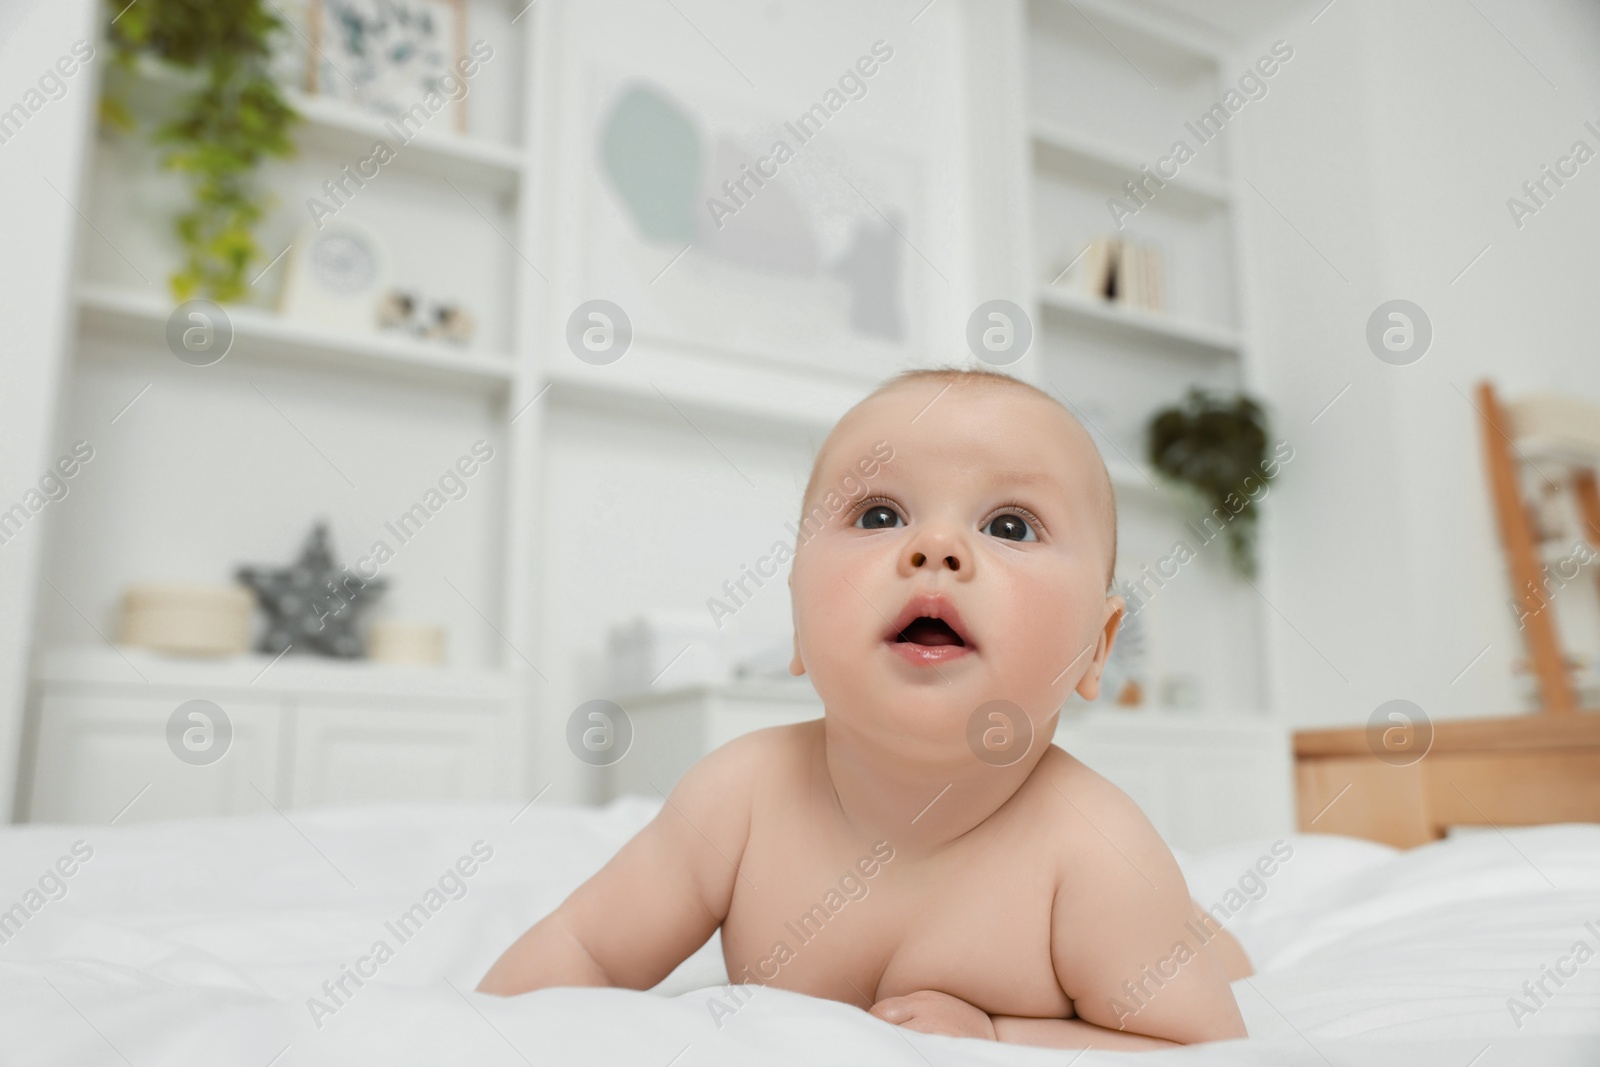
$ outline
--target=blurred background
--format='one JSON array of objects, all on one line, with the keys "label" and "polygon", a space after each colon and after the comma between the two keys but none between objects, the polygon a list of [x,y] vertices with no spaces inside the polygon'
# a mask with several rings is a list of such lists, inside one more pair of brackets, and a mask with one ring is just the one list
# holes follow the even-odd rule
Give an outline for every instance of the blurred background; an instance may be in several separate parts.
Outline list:
[{"label": "blurred background", "polygon": [[1133,607],[1101,701],[1067,706],[1058,740],[1131,791],[1171,840],[1196,848],[1292,825],[1290,733],[1311,725],[1365,725],[1394,701],[1431,720],[1528,713],[1551,702],[1527,643],[1530,616],[1559,621],[1559,672],[1571,701],[1595,707],[1600,621],[1581,493],[1540,491],[1518,450],[1545,610],[1514,599],[1530,575],[1506,554],[1487,465],[1486,394],[1600,403],[1594,288],[1600,276],[1600,7],[1577,0],[1202,0],[907,0],[895,3],[497,0],[13,1],[0,10],[0,302],[0,801],[16,821],[126,821],[375,800],[528,798],[577,803],[666,789],[692,760],[743,731],[822,713],[808,682],[788,678],[787,558],[813,453],[837,417],[885,377],[913,365],[995,366],[1060,396],[1095,433],[1119,494],[1119,586]]}]

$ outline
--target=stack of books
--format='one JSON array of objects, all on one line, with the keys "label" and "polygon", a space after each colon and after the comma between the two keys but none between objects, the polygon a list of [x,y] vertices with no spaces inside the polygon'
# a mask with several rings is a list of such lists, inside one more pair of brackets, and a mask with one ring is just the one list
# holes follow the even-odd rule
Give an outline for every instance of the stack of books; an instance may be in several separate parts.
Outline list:
[{"label": "stack of books", "polygon": [[1160,312],[1165,310],[1164,267],[1161,251],[1152,246],[1115,237],[1096,237],[1067,271],[1055,270],[1053,284],[1090,296],[1097,297],[1143,311]]}]

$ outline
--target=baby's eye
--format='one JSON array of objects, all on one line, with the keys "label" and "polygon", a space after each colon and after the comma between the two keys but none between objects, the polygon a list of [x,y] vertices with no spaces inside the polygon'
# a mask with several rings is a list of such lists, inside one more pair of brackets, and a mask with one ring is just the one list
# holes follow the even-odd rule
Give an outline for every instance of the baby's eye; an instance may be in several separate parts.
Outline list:
[{"label": "baby's eye", "polygon": [[900,516],[891,508],[885,505],[875,505],[863,511],[854,524],[856,527],[871,530],[892,528],[901,524]]},{"label": "baby's eye", "polygon": [[1037,541],[1037,535],[1031,526],[1019,515],[1012,513],[1002,513],[991,520],[983,530],[993,536],[1014,541]]}]

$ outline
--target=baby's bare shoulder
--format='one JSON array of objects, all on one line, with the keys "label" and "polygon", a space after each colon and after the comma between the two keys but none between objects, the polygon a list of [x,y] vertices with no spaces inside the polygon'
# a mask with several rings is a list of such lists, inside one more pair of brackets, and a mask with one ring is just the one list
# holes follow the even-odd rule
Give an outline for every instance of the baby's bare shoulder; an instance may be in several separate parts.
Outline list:
[{"label": "baby's bare shoulder", "polygon": [[[650,863],[683,863],[690,869],[698,897],[719,921],[726,915],[738,863],[750,841],[755,814],[783,781],[798,779],[788,768],[800,766],[807,735],[795,727],[780,726],[753,731],[723,744],[692,765],[665,794],[661,812],[628,846],[638,845]],[[661,791],[665,782],[650,782]]]},{"label": "baby's bare shoulder", "polygon": [[742,735],[720,746],[697,762],[686,777],[692,776],[705,788],[723,791],[729,796],[749,797],[759,788],[769,788],[795,782],[804,774],[814,755],[820,736],[821,720],[762,728]]},{"label": "baby's bare shoulder", "polygon": [[[1047,814],[1046,824],[1052,828],[1049,838],[1056,846],[1066,884],[1082,885],[1087,893],[1116,892],[1119,883],[1129,882],[1142,884],[1174,878],[1182,885],[1174,856],[1144,813],[1126,793],[1064,750],[1053,744],[1032,775],[1038,780],[1037,801]],[[1102,867],[1108,858],[1113,860],[1103,877],[1086,881],[1072,876],[1088,865]]]}]

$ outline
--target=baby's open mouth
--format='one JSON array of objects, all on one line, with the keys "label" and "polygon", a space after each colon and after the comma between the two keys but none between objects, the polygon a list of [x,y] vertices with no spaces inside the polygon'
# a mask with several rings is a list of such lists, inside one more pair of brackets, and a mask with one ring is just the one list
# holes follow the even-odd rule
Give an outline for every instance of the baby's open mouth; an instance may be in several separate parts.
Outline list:
[{"label": "baby's open mouth", "polygon": [[889,627],[883,639],[890,650],[909,662],[921,666],[932,666],[971,654],[974,650],[969,631],[949,598],[941,595],[922,594],[912,597]]},{"label": "baby's open mouth", "polygon": [[918,616],[896,636],[896,642],[908,642],[925,646],[937,646],[950,645],[965,646],[966,642],[944,620],[925,616]]}]

